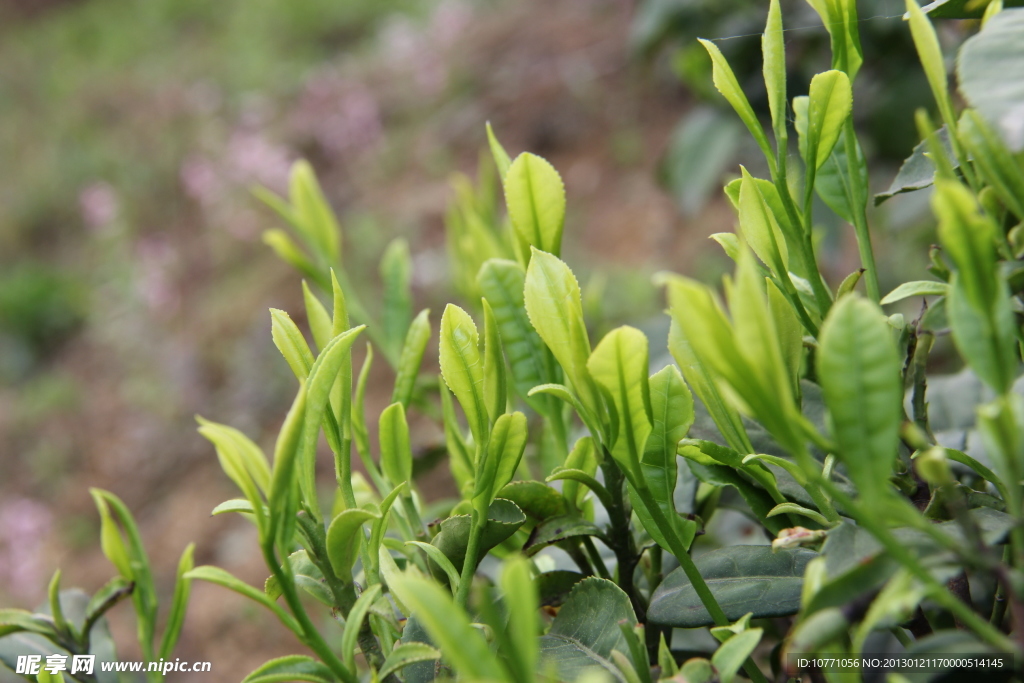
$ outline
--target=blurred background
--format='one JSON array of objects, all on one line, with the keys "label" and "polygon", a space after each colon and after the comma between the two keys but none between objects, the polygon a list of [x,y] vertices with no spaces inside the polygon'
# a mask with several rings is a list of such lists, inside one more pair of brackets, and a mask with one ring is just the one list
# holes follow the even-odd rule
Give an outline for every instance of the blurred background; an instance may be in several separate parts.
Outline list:
[{"label": "blurred background", "polygon": [[[444,218],[454,176],[477,174],[488,120],[510,153],[528,150],[548,158],[564,176],[568,197],[565,257],[580,275],[595,335],[626,319],[664,335],[659,292],[649,283],[652,273],[666,268],[711,281],[730,268],[709,234],[733,229],[734,215],[719,189],[741,161],[763,176],[752,141],[710,86],[710,63],[695,37],[717,38],[759,110],[767,111],[760,79],[760,39],[768,2],[757,0],[195,0],[0,0],[0,606],[31,607],[41,600],[53,569],[63,567],[65,584],[94,591],[114,573],[98,549],[98,521],[87,487],[105,487],[124,499],[140,523],[161,587],[169,592],[177,557],[188,542],[197,542],[196,563],[220,565],[255,585],[266,579],[250,525],[236,516],[209,517],[212,507],[234,494],[208,443],[195,433],[194,414],[231,424],[269,448],[294,393],[294,379],[271,342],[269,306],[301,314],[300,278],[261,242],[261,233],[279,222],[250,192],[257,185],[283,193],[292,161],[309,158],[342,222],[346,266],[370,303],[379,290],[376,263],[392,238],[403,235],[412,247],[416,309],[455,300],[445,252]],[[930,103],[896,0],[866,0],[859,3],[867,61],[857,84],[855,116],[874,166],[873,187],[883,191],[914,143],[913,109]],[[238,680],[269,657],[299,651],[272,618],[219,587],[196,583],[178,656],[213,662],[213,680]],[[924,275],[928,236],[926,198],[912,195],[886,203],[874,217],[885,292],[895,263],[913,280]],[[809,77],[829,65],[828,35],[804,3],[785,2],[791,96],[805,94]],[[834,284],[858,266],[852,231],[822,214],[822,261]],[[136,658],[131,608],[123,603],[110,616],[123,659]],[[368,397],[370,421],[388,401],[392,377],[380,362]],[[959,40],[958,28],[943,26],[948,48]],[[443,472],[437,476],[436,495],[449,493]]]}]

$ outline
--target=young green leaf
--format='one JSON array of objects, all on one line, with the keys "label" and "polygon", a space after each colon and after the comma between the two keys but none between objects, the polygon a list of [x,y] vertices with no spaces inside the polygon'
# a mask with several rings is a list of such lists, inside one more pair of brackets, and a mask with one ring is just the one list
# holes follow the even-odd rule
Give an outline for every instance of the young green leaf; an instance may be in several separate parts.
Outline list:
[{"label": "young green leaf", "polygon": [[778,147],[777,153],[781,156],[787,153],[781,147],[785,141],[787,92],[786,87],[786,69],[785,46],[780,6],[778,0],[770,0],[768,16],[765,30],[762,37],[763,73],[776,140]]},{"label": "young green leaf", "polygon": [[771,269],[777,277],[783,277],[788,273],[789,265],[788,248],[774,213],[761,194],[759,187],[754,178],[741,166],[742,177],[739,195],[739,207],[740,227],[747,242],[761,261]]},{"label": "young green leaf", "polygon": [[262,236],[262,241],[268,246],[285,262],[300,272],[303,276],[312,280],[322,286],[326,286],[327,282],[324,275],[287,233],[280,229],[265,230]]},{"label": "young green leaf", "polygon": [[831,70],[813,76],[810,86],[807,114],[807,136],[805,162],[816,170],[825,163],[832,151],[852,110],[852,90],[849,76],[841,71]]},{"label": "young green leaf", "polygon": [[506,385],[505,359],[502,347],[502,342],[495,317],[488,302],[485,297],[482,301],[484,313],[484,332],[483,385],[484,402],[492,427],[498,418],[506,412],[508,397]]},{"label": "young green leaf", "polygon": [[412,298],[410,287],[412,266],[408,243],[403,239],[399,238],[392,241],[386,249],[380,263],[380,274],[383,285],[382,328],[384,338],[395,356],[397,356],[408,330],[412,316]]},{"label": "young green leaf", "polygon": [[398,590],[402,600],[426,629],[432,639],[439,647],[445,658],[460,675],[468,679],[501,682],[511,681],[508,674],[488,645],[480,631],[473,627],[468,616],[437,583],[423,578],[407,576],[396,577],[391,585]]},{"label": "young green leaf", "polygon": [[915,0],[906,0],[906,5],[912,37],[922,66],[944,122],[950,129],[954,129],[956,121],[948,91],[948,79],[944,60],[937,36],[931,22],[924,14]]},{"label": "young green leaf", "polygon": [[[513,261],[492,259],[484,263],[477,276],[477,284],[491,308],[500,333],[502,344],[507,355],[513,381],[519,394],[525,398],[532,388],[541,384],[559,382],[560,378],[550,354],[530,322],[525,306],[524,293],[526,274],[522,266]],[[544,397],[527,398],[531,406],[541,414],[551,416],[558,408],[556,403]]]},{"label": "young green leaf", "polygon": [[452,304],[448,304],[442,316],[440,336],[440,367],[445,383],[459,401],[464,411],[475,440],[479,444],[485,444],[488,431],[488,414],[483,392],[484,369],[479,347],[477,327],[467,312]]},{"label": "young green leaf", "polygon": [[949,290],[949,284],[944,282],[934,281],[912,281],[901,284],[883,298],[879,304],[885,305],[897,302],[911,297],[924,296],[942,296],[947,294]]},{"label": "young green leaf", "polygon": [[295,479],[296,462],[298,461],[304,430],[306,395],[305,384],[301,385],[279,433],[275,449],[269,497],[270,524],[265,542],[276,543],[279,529],[281,539],[286,546],[291,542],[294,529],[298,489]]},{"label": "young green leaf", "polygon": [[357,556],[360,542],[362,538],[362,527],[366,522],[380,517],[380,512],[357,508],[345,510],[332,521],[328,529],[326,539],[326,548],[329,561],[336,576],[346,583],[352,581],[351,572]]},{"label": "young green leaf", "polygon": [[491,125],[488,121],[486,122],[486,129],[489,147],[501,180],[503,184],[512,162],[510,157],[495,135]]},{"label": "young green leaf", "polygon": [[283,681],[303,681],[309,683],[330,683],[337,680],[335,674],[324,664],[310,657],[302,655],[290,655],[270,660],[256,669],[243,679],[243,683],[279,683]]},{"label": "young green leaf", "polygon": [[587,364],[590,374],[610,398],[619,419],[618,437],[611,448],[612,454],[626,472],[639,475],[640,459],[644,453],[646,443],[652,431],[652,411],[648,375],[649,362],[648,343],[646,336],[636,328],[623,326],[607,334],[595,348]]},{"label": "young green leaf", "polygon": [[322,191],[311,166],[303,159],[293,165],[291,172],[289,194],[296,222],[295,226],[328,264],[340,263],[341,253],[341,231],[334,214]]},{"label": "young green leaf", "polygon": [[537,669],[538,655],[538,613],[539,607],[536,587],[531,576],[531,562],[525,558],[518,555],[504,561],[499,582],[504,594],[503,601],[508,612],[508,632],[511,649],[508,660],[516,675],[517,680],[530,680],[534,678]]},{"label": "young green leaf", "polygon": [[775,158],[764,131],[728,62],[717,46],[709,40],[699,39],[711,58],[713,66],[712,76],[715,87],[723,95],[739,116],[755,139],[771,166],[774,166]]},{"label": "young green leaf", "polygon": [[989,124],[975,110],[967,109],[962,114],[959,127],[960,138],[983,177],[995,191],[1003,204],[1019,218],[1024,218],[1024,164],[1015,159],[1006,146]]},{"label": "young green leaf", "polygon": [[188,544],[179,561],[174,591],[171,604],[171,610],[164,628],[159,654],[160,658],[167,659],[171,657],[181,632],[189,599],[191,584],[191,579],[186,578],[186,574],[192,570],[194,566],[193,556],[194,552],[194,544]]},{"label": "young green leaf", "polygon": [[522,153],[512,162],[504,179],[505,196],[510,218],[519,237],[533,247],[557,256],[560,251],[566,204],[564,186],[560,176],[550,163],[538,156],[528,153]]},{"label": "young green leaf", "polygon": [[412,400],[423,357],[431,334],[429,318],[429,309],[424,309],[416,317],[409,326],[396,369],[396,377],[391,402],[399,402],[407,409]]},{"label": "young green leaf", "polygon": [[819,15],[830,35],[832,52],[832,67],[847,73],[851,81],[854,79],[863,61],[858,29],[858,23],[855,0],[807,0]]},{"label": "young green leaf", "polygon": [[554,255],[534,249],[526,275],[524,294],[525,307],[531,323],[563,369],[582,405],[594,415],[601,415],[598,390],[587,368],[591,350],[582,310],[582,300],[578,282],[568,266]]},{"label": "young green leaf", "polygon": [[346,667],[351,671],[355,671],[355,658],[358,633],[374,601],[380,596],[382,587],[378,584],[367,587],[360,595],[346,617],[344,632],[342,636],[341,649]]},{"label": "young green leaf", "polygon": [[332,333],[332,320],[326,309],[313,293],[304,279],[302,283],[304,301],[308,322],[317,348],[321,349],[336,335]]},{"label": "young green leaf", "polygon": [[[365,400],[370,371],[372,367],[374,356],[372,344],[368,342],[366,346],[366,354],[356,383],[355,396],[351,407],[352,417],[351,421],[353,437],[357,450],[363,458],[370,459],[369,432],[365,412]],[[396,389],[401,378],[401,374],[396,379]],[[400,373],[402,365],[398,368]]]},{"label": "young green leaf", "polygon": [[409,428],[406,420],[405,411],[401,403],[393,403],[382,412],[379,419],[379,437],[381,453],[381,464],[383,472],[392,485],[398,485],[404,482],[411,482],[412,476],[412,453],[410,445]]},{"label": "young green leaf", "polygon": [[295,375],[301,381],[306,380],[314,361],[314,357],[303,335],[287,313],[277,309],[270,309],[272,320],[272,336],[275,344],[282,354]]},{"label": "young green leaf", "polygon": [[512,480],[521,460],[528,437],[526,416],[519,411],[500,416],[495,425],[488,443],[486,459],[477,477],[475,498],[482,515],[501,489]]},{"label": "young green leaf", "polygon": [[205,581],[219,585],[242,595],[257,603],[261,604],[275,614],[282,623],[294,633],[298,635],[302,634],[302,630],[295,619],[279,605],[260,590],[243,582],[222,568],[205,565],[193,569],[183,575],[185,579]]},{"label": "young green leaf", "polygon": [[723,683],[732,683],[740,669],[759,643],[763,634],[763,628],[754,628],[742,632],[730,638],[718,648],[712,657],[712,663],[718,673],[719,680]]},{"label": "young green leaf", "polygon": [[889,491],[889,480],[896,457],[902,413],[901,406],[903,395],[899,360],[885,317],[878,306],[856,295],[849,295],[838,301],[823,325],[817,357],[818,376],[831,417],[833,433],[839,449],[838,453],[863,500],[878,501]]}]

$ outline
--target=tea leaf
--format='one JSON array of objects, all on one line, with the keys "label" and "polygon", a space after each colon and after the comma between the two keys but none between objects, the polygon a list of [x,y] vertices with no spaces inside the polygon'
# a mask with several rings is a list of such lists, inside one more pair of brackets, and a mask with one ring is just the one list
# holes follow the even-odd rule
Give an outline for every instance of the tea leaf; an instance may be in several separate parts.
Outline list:
[{"label": "tea leaf", "polygon": [[1024,113],[1024,95],[1019,80],[1010,75],[1021,73],[1024,68],[1024,45],[1020,39],[1021,29],[1024,24],[1024,9],[1006,9],[990,19],[979,33],[965,41],[960,51],[957,62],[957,73],[960,90],[967,102],[1000,132],[1011,152],[1024,151],[1024,128],[1021,124]]},{"label": "tea leaf", "polygon": [[453,594],[457,593],[460,581],[460,575],[452,563],[440,548],[425,542],[413,541],[409,541],[405,544],[418,547],[424,551],[432,561],[438,565],[447,575],[450,587]]},{"label": "tea leaf", "polygon": [[497,419],[506,412],[508,401],[506,382],[505,361],[500,334],[493,313],[485,297],[482,301],[484,313],[483,393],[485,406],[490,419],[490,423],[492,427]]},{"label": "tea leaf", "polygon": [[294,618],[279,605],[258,589],[243,582],[219,567],[204,565],[191,570],[183,576],[188,580],[201,580],[220,585],[264,606],[275,614],[284,625],[296,634],[301,634],[302,630]]},{"label": "tea leaf", "polygon": [[818,169],[825,163],[835,146],[844,125],[852,110],[852,92],[850,78],[842,71],[832,70],[815,75],[810,83],[807,117],[807,136],[806,151],[804,156],[806,163]]},{"label": "tea leaf", "polygon": [[839,455],[862,497],[868,500],[876,500],[889,490],[888,482],[896,456],[903,395],[899,359],[885,318],[878,306],[856,295],[849,295],[836,302],[823,326],[817,358],[818,376],[831,417],[833,434],[839,448]]},{"label": "tea leaf", "polygon": [[280,431],[276,442],[269,496],[270,524],[265,542],[274,543],[279,535],[281,540],[287,544],[291,542],[294,529],[297,504],[298,488],[295,484],[295,465],[299,456],[304,432],[304,424],[306,409],[306,391],[304,383],[300,388],[291,406]]},{"label": "tea leaf", "polygon": [[959,131],[962,142],[979,170],[1005,206],[1018,217],[1024,218],[1024,166],[1013,157],[1003,142],[984,119],[974,110],[969,109],[964,111],[960,121]]},{"label": "tea leaf", "polygon": [[[694,559],[696,565],[718,603],[732,622],[750,612],[756,618],[784,616],[795,614],[799,608],[804,569],[816,553],[801,549],[773,552],[770,546],[731,546],[711,551]],[[648,616],[649,621],[656,624],[687,628],[711,625],[713,620],[680,567],[668,574],[652,596]]]},{"label": "tea leaf", "polygon": [[927,79],[941,115],[947,126],[952,128],[955,123],[952,105],[948,91],[948,79],[944,60],[936,33],[930,21],[921,10],[916,0],[906,0],[906,5],[912,37]]},{"label": "tea leaf", "polygon": [[[431,335],[431,331],[429,319],[429,309],[424,309],[416,317],[409,326],[396,369],[396,375],[394,387],[391,399],[393,403],[400,403],[407,409],[412,400],[424,353]],[[362,374],[360,379],[362,383]]]},{"label": "tea leaf", "polygon": [[332,321],[324,306],[312,292],[304,279],[302,283],[304,301],[308,322],[316,345],[320,350],[336,335],[332,333]]},{"label": "tea leaf", "polygon": [[717,649],[712,657],[712,663],[715,668],[722,683],[731,683],[740,669],[759,643],[763,634],[763,628],[753,628],[733,636],[726,641]]},{"label": "tea leaf", "polygon": [[709,40],[699,39],[700,43],[704,46],[712,60],[713,68],[713,81],[716,88],[723,95],[739,116],[773,166],[774,157],[763,129],[756,115],[726,59],[717,46]]},{"label": "tea leaf", "polygon": [[880,302],[881,306],[897,302],[911,297],[922,296],[942,296],[947,294],[949,290],[949,283],[934,281],[914,281],[901,284],[884,297]]},{"label": "tea leaf", "polygon": [[[785,47],[781,14],[778,0],[771,0],[765,30],[762,37],[763,73],[773,125],[776,132],[777,145],[783,144],[779,138],[785,136],[787,95],[786,84],[786,68]],[[784,155],[786,151],[780,148],[777,154]]]},{"label": "tea leaf", "polygon": [[640,458],[644,453],[646,443],[652,431],[652,410],[648,375],[649,361],[647,337],[640,331],[630,326],[622,326],[607,334],[595,348],[587,364],[590,374],[608,394],[619,417],[619,434],[611,449],[612,454],[625,471],[639,475]]},{"label": "tea leaf", "polygon": [[309,242],[331,264],[339,262],[341,257],[341,231],[334,214],[322,191],[311,166],[303,159],[294,164],[291,171],[289,192],[295,219],[295,226]]},{"label": "tea leaf", "polygon": [[470,679],[493,681],[509,681],[508,675],[488,646],[487,642],[479,630],[473,627],[466,613],[453,602],[451,595],[444,591],[437,583],[423,578],[404,576],[396,579],[404,601],[439,647],[445,659],[463,676]]},{"label": "tea leaf", "polygon": [[636,618],[627,595],[611,581],[591,577],[577,583],[556,617],[548,633],[540,638],[540,649],[542,658],[553,661],[557,667],[560,680],[575,680],[583,669],[596,666],[603,668],[617,680],[623,680],[620,674],[608,660],[614,650],[629,651],[619,626],[623,621],[629,628],[636,625]]},{"label": "tea leaf", "polygon": [[412,298],[410,289],[411,273],[412,267],[408,243],[403,239],[399,238],[392,241],[385,250],[380,263],[380,274],[383,285],[382,328],[384,339],[394,354],[398,354],[409,327],[412,316]]},{"label": "tea leaf", "polygon": [[776,217],[761,194],[759,187],[752,176],[741,166],[742,177],[739,196],[739,206],[740,226],[746,240],[761,261],[781,277],[788,272],[789,262],[788,249]]},{"label": "tea leaf", "polygon": [[[492,129],[491,124],[487,121],[486,128],[489,147],[500,177],[503,184],[512,162],[510,157],[498,140]],[[383,674],[380,675],[383,679]]]},{"label": "tea leaf", "polygon": [[391,674],[399,672],[408,665],[420,662],[433,661],[441,658],[440,651],[424,643],[414,642],[407,642],[397,645],[385,661],[377,675],[381,681]]},{"label": "tea leaf", "polygon": [[323,663],[304,655],[290,655],[270,660],[246,676],[242,683],[280,683],[288,681],[305,681],[311,683],[330,683],[336,680],[334,673]]},{"label": "tea leaf", "polygon": [[[911,155],[904,161],[890,186],[886,192],[875,195],[875,206],[897,194],[911,192],[929,187],[933,184],[936,174],[936,167],[929,154],[928,141],[924,139],[914,147]],[[946,157],[953,158],[953,152],[949,138],[949,129],[944,126],[935,132],[939,143],[945,151]]]},{"label": "tea leaf", "polygon": [[404,409],[401,403],[393,403],[382,412],[379,419],[379,435],[382,470],[393,486],[412,480],[412,453],[410,445],[409,432]]},{"label": "tea leaf", "polygon": [[[485,262],[478,273],[477,282],[493,313],[509,363],[513,380],[519,394],[526,398],[532,388],[541,384],[557,382],[560,378],[550,354],[531,324],[525,306],[524,291],[526,274],[522,266],[513,261],[493,259]],[[557,403],[543,397],[527,397],[530,406],[542,414],[550,417],[558,408]]]},{"label": "tea leaf", "polygon": [[538,156],[528,153],[522,153],[512,162],[504,178],[505,198],[511,220],[518,235],[532,247],[558,256],[560,252],[566,205],[564,185],[558,173],[550,163]]},{"label": "tea leaf", "polygon": [[504,594],[503,601],[508,612],[508,641],[511,646],[507,661],[517,674],[517,680],[528,680],[534,677],[538,659],[538,598],[537,589],[531,577],[531,562],[518,555],[504,561],[500,578],[500,585]]},{"label": "tea leaf", "polygon": [[600,529],[591,522],[581,517],[573,515],[565,515],[550,518],[535,526],[523,547],[523,552],[529,556],[534,555],[548,546],[570,538],[589,536],[602,537],[603,535]]},{"label": "tea leaf", "polygon": [[357,638],[360,629],[372,604],[381,594],[382,587],[377,584],[368,587],[361,593],[346,617],[344,630],[341,642],[341,650],[345,665],[351,671],[355,671],[355,658]]},{"label": "tea leaf", "polygon": [[476,496],[482,497],[478,505],[487,506],[493,501],[498,491],[511,481],[518,467],[524,451],[528,437],[526,416],[518,411],[510,414],[502,415],[496,422],[488,443],[486,461],[477,481]]},{"label": "tea leaf", "polygon": [[508,500],[516,504],[526,515],[535,520],[542,521],[550,517],[566,514],[567,510],[566,497],[555,489],[539,481],[515,481],[505,485],[496,493],[497,497]]},{"label": "tea leaf", "polygon": [[167,659],[171,657],[183,626],[189,598],[191,585],[191,579],[186,578],[186,574],[194,568],[193,556],[195,544],[188,544],[180,559],[177,570],[175,586],[171,604],[171,610],[165,625],[160,647],[158,653],[160,658]]},{"label": "tea leaf", "polygon": [[475,440],[481,444],[486,443],[487,425],[487,411],[483,394],[484,371],[478,343],[479,338],[476,326],[470,316],[463,309],[448,303],[442,316],[440,338],[440,365],[444,381],[458,400],[464,411]]},{"label": "tea leaf", "polygon": [[276,309],[271,309],[272,325],[272,335],[275,344],[282,354],[295,375],[301,381],[306,380],[314,361],[313,355],[301,332],[286,312]]},{"label": "tea leaf", "polygon": [[264,232],[262,236],[263,242],[268,246],[284,261],[300,272],[304,276],[323,286],[327,284],[324,275],[302,250],[285,231],[278,229],[272,229]]},{"label": "tea leaf", "polygon": [[820,16],[831,37],[832,61],[833,68],[841,70],[847,73],[851,81],[854,79],[863,61],[861,44],[860,44],[855,0],[808,0],[808,2]]},{"label": "tea leaf", "polygon": [[563,369],[582,405],[594,415],[600,415],[600,401],[597,388],[587,369],[587,363],[590,356],[590,343],[583,317],[581,294],[577,280],[568,266],[554,255],[534,249],[527,271],[524,288],[524,303],[531,324],[551,351]]},{"label": "tea leaf", "polygon": [[326,547],[329,561],[334,572],[343,582],[351,582],[351,572],[357,556],[359,544],[362,539],[362,525],[367,522],[380,516],[379,512],[362,509],[348,509],[336,516],[332,521],[328,529],[326,539]]},{"label": "tea leaf", "polygon": [[[482,532],[480,543],[481,556],[489,550],[508,538],[525,523],[526,518],[522,511],[511,501],[496,499],[488,508],[487,523]],[[440,525],[440,530],[431,543],[441,549],[457,568],[461,572],[467,550],[471,523],[470,515],[456,515],[443,520]]]}]

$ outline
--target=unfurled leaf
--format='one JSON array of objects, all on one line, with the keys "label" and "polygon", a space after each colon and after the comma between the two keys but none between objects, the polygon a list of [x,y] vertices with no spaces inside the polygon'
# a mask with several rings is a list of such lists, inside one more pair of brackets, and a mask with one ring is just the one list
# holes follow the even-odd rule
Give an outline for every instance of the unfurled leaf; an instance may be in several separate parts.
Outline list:
[{"label": "unfurled leaf", "polygon": [[830,35],[831,41],[833,69],[844,71],[852,81],[855,77],[863,61],[862,50],[859,37],[856,0],[807,0],[819,15]]},{"label": "unfurled leaf", "polygon": [[323,305],[310,289],[305,280],[302,283],[304,301],[307,317],[312,334],[317,347],[321,350],[333,338],[331,317]]},{"label": "unfurled leaf", "polygon": [[510,157],[495,135],[489,121],[486,125],[486,129],[489,147],[500,177],[503,183],[512,162]]},{"label": "unfurled leaf", "polygon": [[498,492],[511,481],[520,463],[528,438],[527,421],[524,413],[518,412],[502,415],[495,424],[488,443],[486,458],[483,469],[478,475],[476,496],[480,496],[482,501],[478,504],[483,512],[495,498]]},{"label": "unfurled leaf", "polygon": [[381,413],[379,421],[379,437],[381,453],[381,468],[392,485],[396,485],[412,481],[412,453],[410,445],[409,430],[404,409],[401,403],[393,403]]},{"label": "unfurled leaf", "polygon": [[326,549],[331,566],[336,575],[343,581],[347,582],[351,580],[351,572],[357,556],[360,542],[363,537],[362,526],[367,522],[380,517],[379,513],[363,509],[347,509],[333,519],[328,529],[326,539]]},{"label": "unfurled leaf", "polygon": [[510,218],[519,237],[534,248],[557,256],[560,252],[566,205],[564,185],[558,173],[550,163],[538,156],[528,153],[522,153],[513,161],[504,177],[505,198]]},{"label": "unfurled leaf", "polygon": [[[785,44],[781,14],[778,0],[771,0],[765,30],[762,36],[763,71],[773,125],[777,135],[785,133],[786,119],[786,105],[787,101]],[[778,154],[785,154],[785,150],[780,150]]]},{"label": "unfurled leaf", "polygon": [[377,676],[382,680],[391,674],[399,672],[407,666],[420,662],[434,661],[441,658],[440,651],[424,643],[416,642],[407,642],[397,645],[385,661]]},{"label": "unfurled leaf", "polygon": [[[816,553],[802,549],[773,552],[769,545],[755,546],[733,546],[711,551],[696,558],[694,562],[718,603],[731,621],[738,619],[749,612],[756,618],[784,616],[795,614],[799,608],[804,569]],[[681,568],[669,573],[652,596],[647,618],[653,623],[683,628],[692,628],[715,623]]]},{"label": "unfurled leaf", "polygon": [[850,80],[846,73],[836,70],[831,70],[815,75],[811,81],[807,107],[807,137],[804,155],[805,161],[816,170],[825,163],[832,151],[852,110],[852,92]]},{"label": "unfurled leaf", "polygon": [[741,167],[742,175],[739,196],[739,212],[741,229],[746,240],[761,261],[780,277],[788,272],[789,264],[789,256],[787,244],[774,213],[762,196],[758,185],[745,168]]},{"label": "unfurled leaf", "polygon": [[508,397],[506,385],[505,359],[502,346],[502,342],[495,317],[489,304],[485,297],[482,302],[484,313],[483,394],[486,408],[492,428],[497,419],[506,412]]},{"label": "unfurled leaf", "polygon": [[280,683],[286,681],[302,681],[312,683],[330,683],[336,680],[334,673],[323,663],[304,655],[290,655],[270,660],[252,672],[243,679],[243,683]]},{"label": "unfurled leaf", "polygon": [[516,504],[526,515],[535,520],[542,521],[550,517],[565,514],[567,510],[566,497],[558,491],[542,482],[536,481],[514,481],[501,488],[497,493],[497,497],[508,500]]},{"label": "unfurled leaf", "polygon": [[262,236],[262,241],[268,246],[284,261],[300,272],[304,276],[323,286],[327,283],[324,275],[312,261],[284,230],[276,229],[265,230]]},{"label": "unfurled leaf", "polygon": [[193,569],[183,576],[188,580],[201,580],[214,583],[240,594],[266,607],[276,615],[281,622],[296,634],[302,633],[301,629],[295,619],[279,605],[260,590],[243,582],[221,568],[212,566],[201,566]]},{"label": "unfurled leaf", "polygon": [[773,154],[763,129],[756,115],[726,59],[717,46],[709,40],[700,39],[700,43],[704,46],[711,58],[713,66],[713,81],[716,88],[723,95],[739,116],[755,139],[767,158],[773,160]]},{"label": "unfurled leaf", "polygon": [[488,415],[483,393],[484,369],[479,347],[478,329],[467,312],[452,304],[448,304],[442,316],[440,338],[440,365],[444,381],[458,400],[464,411],[475,440],[479,443],[485,443],[488,430]]},{"label": "unfurled leaf", "polygon": [[304,433],[306,391],[305,384],[301,385],[282,426],[276,443],[268,502],[270,510],[270,523],[266,541],[271,543],[276,542],[279,530],[281,539],[287,543],[291,541],[295,523],[295,515],[298,504],[298,486],[295,479],[296,465],[298,461]]},{"label": "unfurled leaf", "polygon": [[360,595],[346,617],[345,622],[345,627],[341,643],[341,651],[347,668],[351,671],[355,671],[355,656],[358,633],[374,601],[380,596],[382,588],[379,583],[366,588]]},{"label": "unfurled leaf", "polygon": [[169,659],[179,638],[184,621],[190,594],[191,579],[186,578],[186,574],[194,568],[193,556],[194,552],[194,544],[188,544],[180,559],[177,570],[175,586],[171,604],[171,610],[166,622],[159,650],[159,656],[164,659]]},{"label": "unfurled leaf", "polygon": [[952,105],[948,91],[948,78],[940,44],[932,24],[922,11],[915,0],[905,0],[912,37],[921,63],[942,117],[947,126],[952,126],[955,121]]},{"label": "unfurled leaf", "polygon": [[555,544],[567,539],[585,536],[594,536],[599,537],[603,535],[600,529],[591,522],[581,517],[574,515],[564,515],[549,518],[536,526],[523,547],[523,552],[530,556],[534,555],[550,545]]},{"label": "unfurled leaf", "polygon": [[391,351],[397,356],[407,334],[412,316],[412,298],[410,288],[412,266],[408,243],[399,237],[390,243],[383,254],[380,265],[380,273],[383,286],[382,326],[383,336]]},{"label": "unfurled leaf", "polygon": [[396,376],[392,398],[392,402],[400,403],[407,409],[412,400],[415,388],[415,384],[426,348],[431,335],[431,331],[429,319],[429,309],[424,309],[416,317],[409,326],[396,369]]},{"label": "unfurled leaf", "polygon": [[652,411],[648,375],[649,364],[648,343],[646,336],[636,328],[623,326],[607,334],[595,348],[587,364],[590,374],[606,393],[615,408],[619,424],[618,435],[611,447],[612,454],[625,471],[638,475],[639,464],[652,428]]},{"label": "unfurled leaf", "polygon": [[517,674],[517,680],[530,680],[536,671],[538,656],[538,635],[539,627],[538,612],[539,604],[537,590],[531,575],[532,564],[521,556],[517,555],[505,561],[502,567],[500,583],[504,596],[503,601],[508,612],[508,642],[511,646],[507,661]]},{"label": "unfurled leaf", "polygon": [[885,305],[897,302],[907,298],[921,296],[942,296],[947,294],[949,290],[948,283],[936,281],[914,281],[901,284],[883,298],[879,304]]},{"label": "unfurled leaf", "polygon": [[[924,139],[914,147],[910,157],[904,161],[899,171],[886,192],[875,195],[875,206],[897,194],[911,192],[929,187],[933,184],[936,173],[936,166],[929,154],[928,141]],[[944,125],[936,133],[938,141],[944,150],[946,157],[953,158],[953,152],[949,139],[949,130]]]},{"label": "unfurled leaf", "polygon": [[336,218],[322,191],[311,166],[303,159],[295,163],[291,170],[289,193],[294,220],[293,225],[324,260],[331,264],[338,263],[341,257],[341,231]]},{"label": "unfurled leaf", "polygon": [[272,335],[275,344],[282,354],[295,375],[301,381],[306,380],[314,361],[314,357],[304,337],[286,312],[276,309],[271,309],[272,325]]},{"label": "unfurled leaf", "polygon": [[577,280],[567,265],[556,256],[534,249],[526,275],[524,294],[525,307],[532,325],[560,364],[583,406],[594,415],[599,415],[601,403],[597,388],[587,369],[587,363],[590,356],[590,343],[583,317],[581,293]]},{"label": "unfurled leaf", "polygon": [[718,673],[719,678],[722,683],[731,683],[740,669],[759,643],[763,634],[763,628],[753,628],[734,635],[726,641],[715,651],[711,661]]},{"label": "unfurled leaf", "polygon": [[890,489],[888,482],[897,453],[903,394],[899,361],[886,318],[877,305],[854,294],[841,298],[832,309],[822,328],[817,360],[818,376],[831,417],[833,435],[838,445],[838,454],[863,498],[875,501]]}]

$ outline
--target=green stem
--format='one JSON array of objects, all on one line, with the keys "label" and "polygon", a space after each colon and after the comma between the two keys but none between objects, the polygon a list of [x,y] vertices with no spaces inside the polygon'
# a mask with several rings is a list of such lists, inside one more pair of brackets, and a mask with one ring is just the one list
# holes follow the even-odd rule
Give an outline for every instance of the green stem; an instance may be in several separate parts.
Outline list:
[{"label": "green stem", "polygon": [[[858,201],[852,208],[854,225],[862,266],[865,270],[864,276],[866,289],[870,299],[875,302],[880,301],[880,294],[878,276],[867,221],[865,204]],[[865,195],[866,188],[862,187],[860,175],[857,165],[857,140],[853,125],[852,116],[844,124],[844,138],[847,161],[847,172],[850,179],[852,198],[857,199]]]},{"label": "green stem", "polygon": [[[656,525],[670,544],[670,550],[675,556],[698,596],[717,626],[729,626],[730,622],[694,563],[681,539],[676,534],[675,528],[671,525],[642,477],[635,477],[634,487],[645,503]],[[754,662],[752,658],[748,658],[744,664],[744,670],[754,683],[768,683],[767,679]]]},{"label": "green stem", "polygon": [[603,559],[593,542],[592,538],[588,536],[584,536],[582,542],[592,563],[600,577],[606,579],[611,580],[611,575],[607,568]]},{"label": "green stem", "polygon": [[471,518],[471,526],[467,549],[460,578],[460,582],[456,597],[456,603],[465,610],[468,603],[469,593],[478,563],[479,547],[483,528],[486,523],[486,518],[481,524],[479,512],[474,509]]}]

